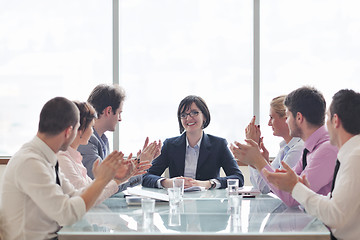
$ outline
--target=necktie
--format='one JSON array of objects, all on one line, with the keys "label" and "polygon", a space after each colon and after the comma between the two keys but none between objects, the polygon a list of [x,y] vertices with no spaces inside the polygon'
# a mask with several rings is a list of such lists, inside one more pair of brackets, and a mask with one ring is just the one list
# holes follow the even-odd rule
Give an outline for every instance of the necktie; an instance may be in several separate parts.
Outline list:
[{"label": "necktie", "polygon": [[308,150],[305,148],[304,147],[302,159],[303,169],[304,170],[307,165],[307,155],[309,151],[310,150]]},{"label": "necktie", "polygon": [[57,162],[55,166],[56,179],[56,183],[60,186],[61,186],[58,174],[59,163]]},{"label": "necktie", "polygon": [[332,192],[334,188],[335,184],[336,177],[340,166],[340,163],[338,159],[336,162],[336,164],[334,172],[332,185],[330,197],[332,197]]},{"label": "necktie", "polygon": [[[334,188],[335,184],[336,177],[340,166],[340,163],[338,159],[336,162],[336,165],[334,171],[332,186],[330,196],[331,199],[332,197],[332,192]],[[331,240],[337,240],[333,235],[331,231]]]}]

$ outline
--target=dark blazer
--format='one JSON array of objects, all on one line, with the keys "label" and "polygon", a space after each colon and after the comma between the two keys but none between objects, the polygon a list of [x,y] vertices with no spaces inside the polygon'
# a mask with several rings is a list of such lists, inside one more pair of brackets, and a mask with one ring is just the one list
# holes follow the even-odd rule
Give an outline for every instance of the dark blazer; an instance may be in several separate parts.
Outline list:
[{"label": "dark blazer", "polygon": [[[206,134],[204,134],[201,142],[195,180],[204,180],[217,179],[221,184],[221,188],[227,188],[227,179],[239,179],[239,186],[243,186],[244,182],[244,178],[236,162],[227,145],[227,141],[225,139]],[[143,174],[143,186],[156,188],[158,180],[167,167],[169,171],[170,178],[184,176],[186,145],[186,135],[185,133],[180,136],[172,138],[166,139],[163,144],[161,155],[152,161],[152,165],[147,174]],[[220,177],[220,168],[222,167],[227,177]]]},{"label": "dark blazer", "polygon": [[[87,170],[87,174],[90,178],[94,179],[94,176],[92,170],[93,165],[96,160],[99,159],[102,161],[105,157],[103,147],[95,130],[94,131],[92,135],[89,140],[87,145],[80,145],[77,150],[80,152],[83,158],[82,161]],[[109,151],[109,146],[107,146],[107,151]]]}]

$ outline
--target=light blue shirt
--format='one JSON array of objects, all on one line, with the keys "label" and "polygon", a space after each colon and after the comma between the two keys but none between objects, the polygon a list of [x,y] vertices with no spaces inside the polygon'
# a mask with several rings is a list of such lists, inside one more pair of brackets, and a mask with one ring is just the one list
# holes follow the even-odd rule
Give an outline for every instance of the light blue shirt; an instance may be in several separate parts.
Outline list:
[{"label": "light blue shirt", "polygon": [[[275,169],[282,168],[281,161],[286,162],[292,169],[301,158],[304,147],[304,142],[299,138],[295,137],[290,140],[288,144],[283,140],[280,144],[280,149],[275,159],[271,162],[271,166]],[[250,176],[250,180],[254,187],[258,189],[263,193],[269,193],[270,189],[265,180],[261,176],[257,170],[249,166]]]},{"label": "light blue shirt", "polygon": [[184,173],[184,177],[189,177],[195,179],[196,175],[197,164],[198,162],[200,146],[202,138],[203,137],[201,137],[197,144],[193,147],[190,146],[187,137],[186,139],[186,143],[185,162]]}]

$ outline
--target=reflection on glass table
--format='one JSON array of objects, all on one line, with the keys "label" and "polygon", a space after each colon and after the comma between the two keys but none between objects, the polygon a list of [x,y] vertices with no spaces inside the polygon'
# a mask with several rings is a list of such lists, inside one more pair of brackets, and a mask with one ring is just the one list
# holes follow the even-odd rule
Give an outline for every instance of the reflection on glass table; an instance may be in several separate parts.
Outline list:
[{"label": "reflection on glass table", "polygon": [[[307,214],[301,208],[288,208],[279,200],[266,195],[260,195],[255,198],[243,198],[240,202],[240,212],[232,213],[229,209],[228,201],[225,190],[213,190],[201,192],[184,193],[184,199],[178,209],[170,209],[168,202],[156,202],[155,210],[152,223],[144,225],[141,206],[128,206],[124,198],[109,198],[102,204],[93,208],[79,221],[71,226],[63,227],[58,234],[60,239],[99,239],[100,235],[102,239],[142,239],[146,238],[155,239],[176,239],[193,239],[195,235],[197,239],[220,239],[224,237],[228,239],[315,239],[329,239],[329,231],[319,220]],[[153,191],[166,192],[162,189],[154,189]]]}]

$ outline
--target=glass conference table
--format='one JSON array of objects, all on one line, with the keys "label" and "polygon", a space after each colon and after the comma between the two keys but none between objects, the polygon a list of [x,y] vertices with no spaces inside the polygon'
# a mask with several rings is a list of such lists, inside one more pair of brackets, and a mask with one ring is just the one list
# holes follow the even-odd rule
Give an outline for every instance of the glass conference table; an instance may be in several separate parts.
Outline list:
[{"label": "glass conference table", "polygon": [[[319,220],[309,215],[298,207],[288,208],[280,200],[267,195],[260,195],[255,198],[243,198],[241,202],[241,209],[240,214],[230,214],[225,190],[211,190],[201,192],[189,192],[184,194],[184,199],[179,212],[175,213],[170,212],[168,202],[156,202],[155,211],[152,223],[144,225],[141,205],[133,206],[128,206],[124,198],[109,198],[99,205],[90,210],[81,220],[70,226],[63,227],[58,233],[58,238],[62,240],[67,239],[122,239],[131,240],[140,239],[144,240],[165,239],[202,239],[206,240],[219,239],[277,239],[330,239],[330,232]],[[148,190],[166,193],[164,189],[156,189],[142,188]]]}]

